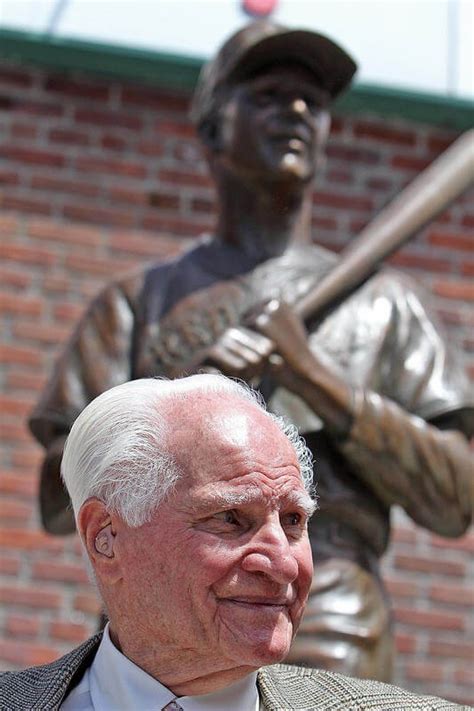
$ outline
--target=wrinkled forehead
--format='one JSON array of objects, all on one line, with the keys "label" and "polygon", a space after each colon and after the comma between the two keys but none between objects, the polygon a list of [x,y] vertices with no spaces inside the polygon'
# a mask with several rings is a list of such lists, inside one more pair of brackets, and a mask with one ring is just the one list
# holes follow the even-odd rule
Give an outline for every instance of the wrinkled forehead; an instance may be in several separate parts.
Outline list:
[{"label": "wrinkled forehead", "polygon": [[283,462],[292,464],[299,470],[296,454],[292,444],[274,421],[254,404],[235,397],[220,394],[219,398],[203,396],[194,398],[192,406],[184,408],[176,408],[170,414],[167,446],[178,462],[183,472],[193,470],[200,464],[205,465],[206,469],[220,466],[231,460],[237,462],[244,458],[258,458],[269,466],[280,466]]}]

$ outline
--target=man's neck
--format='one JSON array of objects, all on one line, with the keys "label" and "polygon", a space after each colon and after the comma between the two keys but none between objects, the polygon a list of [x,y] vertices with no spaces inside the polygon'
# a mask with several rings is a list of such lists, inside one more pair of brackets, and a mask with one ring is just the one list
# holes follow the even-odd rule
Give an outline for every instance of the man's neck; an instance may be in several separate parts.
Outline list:
[{"label": "man's neck", "polygon": [[174,654],[171,641],[166,647],[158,650],[151,645],[135,644],[131,639],[129,644],[121,642],[110,626],[109,631],[111,640],[115,647],[131,661],[170,690],[177,696],[197,696],[215,692],[227,687],[253,672],[257,671],[258,667],[242,666],[236,666],[231,660],[227,661],[221,658],[217,659],[211,659],[205,654],[196,654],[196,650],[190,650],[189,660],[181,649]]},{"label": "man's neck", "polygon": [[217,228],[217,239],[225,243],[238,247],[248,255],[263,260],[283,254],[293,244],[309,244],[311,240],[311,186],[299,184],[295,186],[277,182],[257,185],[227,175],[220,177],[217,185],[219,209]]}]

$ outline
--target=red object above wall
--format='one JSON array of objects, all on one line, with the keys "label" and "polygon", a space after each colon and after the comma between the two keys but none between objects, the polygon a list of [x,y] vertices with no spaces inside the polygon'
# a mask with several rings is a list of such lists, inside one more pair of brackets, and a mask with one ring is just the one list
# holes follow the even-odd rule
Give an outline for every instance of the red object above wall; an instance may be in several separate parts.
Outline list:
[{"label": "red object above wall", "polygon": [[242,10],[253,18],[264,18],[270,16],[276,8],[279,0],[241,0],[241,4]]}]

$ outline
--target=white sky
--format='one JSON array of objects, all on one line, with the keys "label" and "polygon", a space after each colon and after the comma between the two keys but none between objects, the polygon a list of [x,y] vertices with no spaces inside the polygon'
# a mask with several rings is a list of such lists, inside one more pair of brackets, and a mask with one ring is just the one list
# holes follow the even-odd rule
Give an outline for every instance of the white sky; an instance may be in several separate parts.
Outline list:
[{"label": "white sky", "polygon": [[[469,98],[474,98],[474,0],[279,0],[272,18],[287,25],[311,28],[328,34],[350,51],[359,64],[358,81]],[[208,57],[226,37],[249,19],[241,9],[241,0],[0,0],[0,26],[42,32],[48,28],[55,8],[63,6],[55,32],[61,36],[202,57]]]}]

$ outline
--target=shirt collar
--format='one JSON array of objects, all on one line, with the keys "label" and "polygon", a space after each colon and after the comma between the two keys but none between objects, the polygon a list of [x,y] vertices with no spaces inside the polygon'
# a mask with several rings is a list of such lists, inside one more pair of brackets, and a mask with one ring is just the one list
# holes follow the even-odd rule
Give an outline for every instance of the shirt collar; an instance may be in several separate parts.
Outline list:
[{"label": "shirt collar", "polygon": [[224,708],[228,711],[256,711],[259,707],[256,672],[219,691],[204,695],[191,697],[176,697],[170,690],[131,661],[117,649],[111,640],[108,625],[104,629],[103,637],[90,671],[90,693],[94,710],[101,711],[112,708],[119,710],[143,708],[160,710],[167,704],[176,699],[184,711],[220,711]]}]

